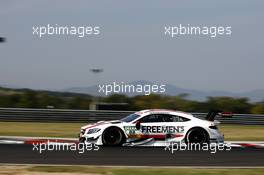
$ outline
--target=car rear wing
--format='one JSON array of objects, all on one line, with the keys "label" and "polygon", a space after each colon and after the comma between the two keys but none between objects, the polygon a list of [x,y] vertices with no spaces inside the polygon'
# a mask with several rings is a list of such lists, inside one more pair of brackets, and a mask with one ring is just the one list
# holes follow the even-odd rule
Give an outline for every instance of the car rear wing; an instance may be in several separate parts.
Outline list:
[{"label": "car rear wing", "polygon": [[205,118],[206,120],[210,121],[214,121],[214,120],[217,115],[223,117],[232,117],[233,115],[233,113],[231,112],[223,112],[220,110],[212,110],[210,111],[209,111]]}]

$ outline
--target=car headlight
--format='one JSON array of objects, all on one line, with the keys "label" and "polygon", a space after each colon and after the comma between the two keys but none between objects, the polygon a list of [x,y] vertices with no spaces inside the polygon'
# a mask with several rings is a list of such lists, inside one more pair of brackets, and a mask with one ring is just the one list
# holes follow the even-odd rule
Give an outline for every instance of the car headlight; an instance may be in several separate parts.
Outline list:
[{"label": "car headlight", "polygon": [[89,129],[87,133],[88,134],[92,134],[100,131],[102,129],[98,128],[91,128],[93,129]]}]

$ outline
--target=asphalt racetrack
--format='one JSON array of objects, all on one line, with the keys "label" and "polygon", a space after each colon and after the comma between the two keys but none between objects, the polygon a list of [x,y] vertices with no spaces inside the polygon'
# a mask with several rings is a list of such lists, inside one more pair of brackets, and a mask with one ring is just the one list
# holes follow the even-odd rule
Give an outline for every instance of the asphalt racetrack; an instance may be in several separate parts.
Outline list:
[{"label": "asphalt racetrack", "polygon": [[87,151],[81,154],[76,151],[46,151],[41,154],[37,151],[33,151],[33,145],[15,144],[0,144],[0,163],[25,164],[54,164],[77,165],[89,165],[122,166],[264,166],[264,149],[254,148],[234,148],[230,151],[221,151],[213,154],[207,151],[177,151],[172,154],[171,152],[167,151],[160,147],[156,148],[150,147],[102,147],[97,151]]}]

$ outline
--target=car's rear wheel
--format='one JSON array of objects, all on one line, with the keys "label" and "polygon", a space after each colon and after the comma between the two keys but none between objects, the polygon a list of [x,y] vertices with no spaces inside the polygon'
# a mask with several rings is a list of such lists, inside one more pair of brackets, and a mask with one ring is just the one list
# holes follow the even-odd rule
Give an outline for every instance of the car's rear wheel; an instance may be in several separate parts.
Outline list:
[{"label": "car's rear wheel", "polygon": [[109,128],[108,128],[104,131],[102,135],[102,139],[103,145],[108,146],[119,146],[123,144],[124,140],[124,135],[120,128],[115,127],[111,127]]},{"label": "car's rear wheel", "polygon": [[209,136],[206,130],[202,128],[196,127],[198,128],[193,128],[190,130],[188,132],[186,136],[185,141],[187,143],[196,143],[200,144],[205,143],[209,143]]}]

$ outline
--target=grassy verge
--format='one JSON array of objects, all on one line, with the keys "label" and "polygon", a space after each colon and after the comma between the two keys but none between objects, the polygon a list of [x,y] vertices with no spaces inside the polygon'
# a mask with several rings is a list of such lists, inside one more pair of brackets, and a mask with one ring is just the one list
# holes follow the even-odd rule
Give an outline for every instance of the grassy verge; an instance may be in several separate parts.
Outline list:
[{"label": "grassy verge", "polygon": [[47,137],[77,137],[78,132],[79,133],[81,125],[82,126],[86,124],[82,123],[47,123],[27,122],[0,122],[0,135],[13,136],[26,136]]},{"label": "grassy verge", "polygon": [[55,175],[53,174],[70,175],[68,174],[75,175],[85,174],[96,175],[103,175],[107,174],[114,175],[138,175],[136,174],[145,175],[150,175],[154,174],[165,175],[177,175],[181,174],[188,175],[264,175],[264,168],[224,168],[158,168],[150,167],[152,168],[142,167],[102,167],[80,166],[38,166],[20,165],[17,166],[0,166],[0,174],[19,174],[34,175],[38,174],[39,175],[48,174]]},{"label": "grassy verge", "polygon": [[220,125],[220,130],[225,136],[225,140],[240,141],[264,141],[264,126],[258,125],[260,126],[256,126],[252,125],[253,126],[247,125]]},{"label": "grassy verge", "polygon": [[157,174],[162,175],[173,175],[173,174],[177,175],[181,174],[188,175],[240,175],[249,175],[247,174],[256,175],[263,175],[264,173],[264,168],[262,169],[230,169],[226,168],[222,169],[197,168],[131,168],[124,168],[126,167],[121,168],[115,167],[116,168],[110,167],[112,168],[106,167],[98,167],[78,166],[33,166],[35,167],[31,167],[27,168],[27,171],[32,172],[41,172],[56,173],[60,172],[75,173],[99,174],[123,175],[136,175],[134,174],[149,175]]},{"label": "grassy verge", "polygon": [[[15,136],[28,136],[51,137],[77,137],[77,133],[79,132],[81,126],[86,125],[83,123],[46,123],[26,122],[0,122],[0,135]],[[260,141],[264,141],[264,126],[257,126],[235,125],[220,125],[220,129],[222,133],[224,133],[226,140],[241,140]]]}]

